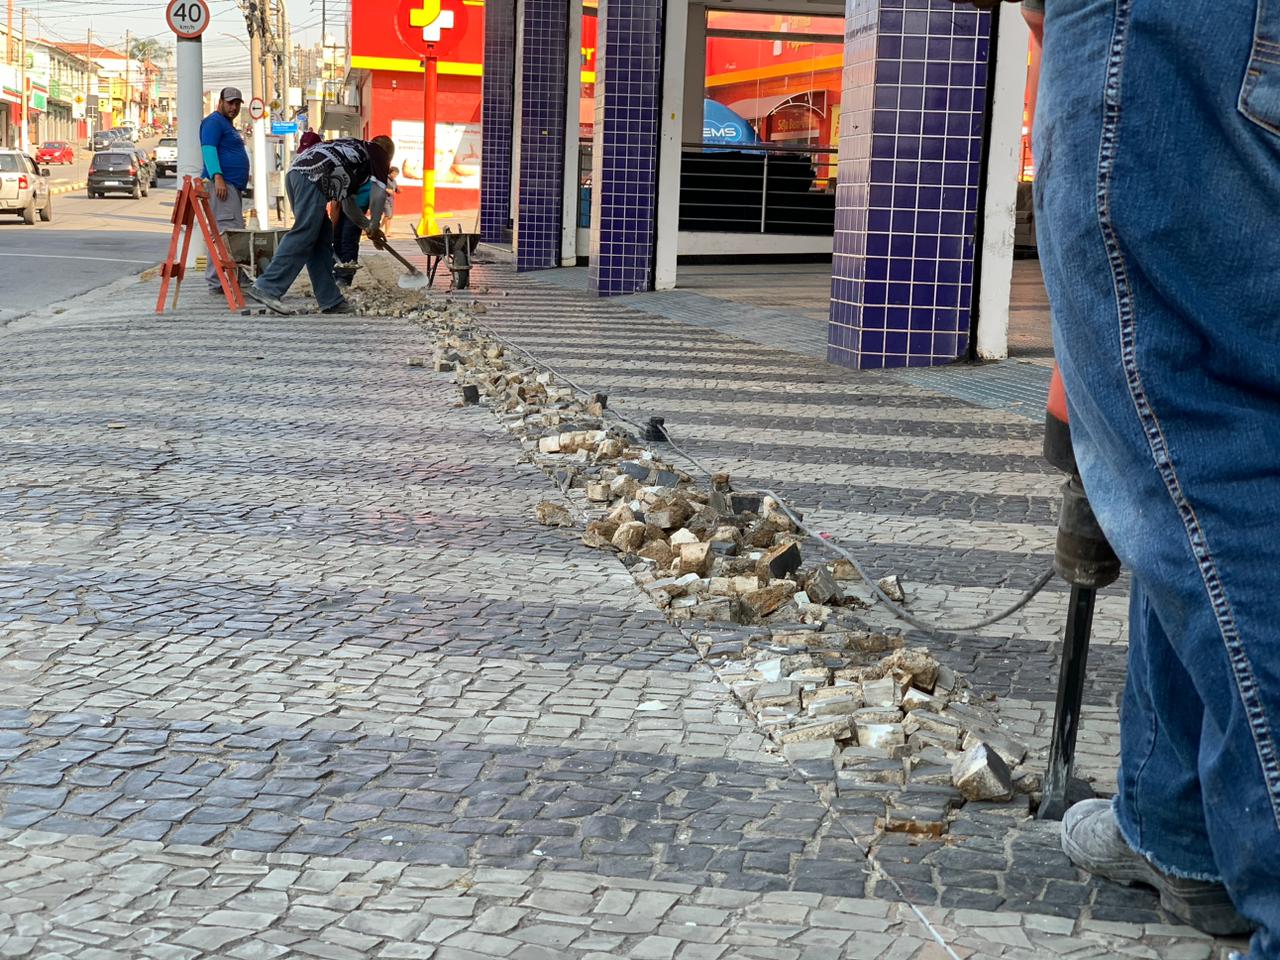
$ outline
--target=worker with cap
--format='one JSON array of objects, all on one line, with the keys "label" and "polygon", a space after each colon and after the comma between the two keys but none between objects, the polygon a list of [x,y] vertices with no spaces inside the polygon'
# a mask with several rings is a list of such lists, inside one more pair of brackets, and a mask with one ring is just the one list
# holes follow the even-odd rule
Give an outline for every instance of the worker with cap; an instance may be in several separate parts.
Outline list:
[{"label": "worker with cap", "polygon": [[[391,161],[396,149],[390,137],[380,136],[368,141],[347,138],[317,144],[296,156],[285,183],[295,217],[294,227],[282,238],[268,267],[254,284],[244,289],[245,295],[281,314],[293,312],[281,300],[304,267],[308,270],[314,296],[323,314],[353,313],[334,279],[333,230],[326,210],[330,202],[340,203],[345,214],[381,250],[387,243],[381,228]],[[368,217],[355,198],[364,184],[371,183]]]},{"label": "worker with cap", "polygon": [[[200,139],[203,163],[202,175],[206,181],[213,181],[209,191],[211,211],[220,232],[245,228],[242,195],[249,181],[250,161],[244,142],[234,123],[240,112],[243,100],[241,91],[234,87],[226,87],[221,90],[217,109],[201,122]],[[210,294],[221,295],[221,287],[212,256],[205,276]]]}]

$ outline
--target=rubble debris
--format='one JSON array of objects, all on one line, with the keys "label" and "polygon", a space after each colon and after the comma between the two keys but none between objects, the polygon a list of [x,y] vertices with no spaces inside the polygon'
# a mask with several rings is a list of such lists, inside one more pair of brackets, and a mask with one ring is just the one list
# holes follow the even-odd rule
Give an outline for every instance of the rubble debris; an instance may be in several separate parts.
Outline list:
[{"label": "rubble debris", "polygon": [[562,505],[549,501],[542,501],[536,505],[535,510],[536,519],[541,524],[549,526],[568,527],[574,525],[573,519],[568,509]]},{"label": "rubble debris", "polygon": [[[856,616],[872,597],[851,561],[808,558],[794,512],[763,492],[734,490],[728,473],[698,480],[669,462],[655,445],[668,438],[659,417],[641,435],[604,422],[607,397],[580,395],[564,381],[512,352],[472,323],[466,308],[406,297],[398,289],[392,296],[402,313],[436,332],[435,369],[486,403],[505,428],[524,445],[524,458],[550,475],[587,514],[581,542],[592,548],[616,552],[657,608],[687,631],[699,651],[767,738],[805,776],[833,777],[836,791],[901,790],[903,795],[876,818],[884,829],[935,837],[943,834],[952,808],[966,799],[999,800],[1036,792],[1040,780],[1025,767],[1028,749],[1002,722],[996,710],[972,697],[965,680],[920,647],[906,647],[902,636],[868,630]],[[544,501],[535,508],[540,524],[573,527],[573,517],[562,504]],[[879,579],[879,588],[897,603],[906,599],[897,574]],[[363,291],[361,310],[392,307],[381,291]],[[679,705],[647,700],[641,710],[679,709]]]},{"label": "rubble debris", "polygon": [[956,760],[952,770],[952,779],[955,786],[966,799],[977,801],[1008,800],[1013,794],[1013,781],[1009,768],[999,754],[984,743],[978,743]]},{"label": "rubble debris", "polygon": [[891,600],[897,603],[901,603],[905,601],[905,593],[901,583],[900,577],[896,574],[892,574],[884,577],[877,581],[877,585],[882,592]]}]

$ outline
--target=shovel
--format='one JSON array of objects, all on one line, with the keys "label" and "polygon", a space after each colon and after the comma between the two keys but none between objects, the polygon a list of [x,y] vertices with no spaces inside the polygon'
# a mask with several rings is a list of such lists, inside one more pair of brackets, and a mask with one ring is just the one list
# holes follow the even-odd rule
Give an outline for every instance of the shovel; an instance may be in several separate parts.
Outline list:
[{"label": "shovel", "polygon": [[387,242],[383,248],[402,264],[410,272],[400,277],[398,281],[398,286],[403,289],[422,289],[430,286],[430,279],[402,256]]}]

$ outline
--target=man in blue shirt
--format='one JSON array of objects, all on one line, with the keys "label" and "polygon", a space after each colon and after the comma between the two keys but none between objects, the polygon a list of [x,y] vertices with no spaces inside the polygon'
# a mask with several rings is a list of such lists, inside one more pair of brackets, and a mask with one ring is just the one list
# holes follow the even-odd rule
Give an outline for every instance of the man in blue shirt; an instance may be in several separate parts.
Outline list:
[{"label": "man in blue shirt", "polygon": [[[209,191],[211,210],[219,231],[245,228],[242,195],[249,181],[249,158],[243,139],[233,123],[240,113],[243,98],[239,88],[227,87],[222,89],[217,109],[201,122],[200,139],[204,167],[202,174],[206,181],[212,180],[212,187]],[[211,294],[220,295],[222,290],[211,258],[206,278]]]}]

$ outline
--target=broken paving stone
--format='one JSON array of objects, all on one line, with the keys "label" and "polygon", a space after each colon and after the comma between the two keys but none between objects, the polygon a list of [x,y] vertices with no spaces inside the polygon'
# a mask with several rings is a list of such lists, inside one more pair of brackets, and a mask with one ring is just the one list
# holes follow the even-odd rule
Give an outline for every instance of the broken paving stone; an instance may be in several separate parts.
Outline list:
[{"label": "broken paving stone", "polygon": [[744,606],[752,616],[759,618],[766,617],[792,598],[796,585],[793,581],[782,580],[771,585],[742,595],[741,599]]},{"label": "broken paving stone", "polygon": [[782,748],[783,757],[791,762],[822,760],[833,761],[840,753],[840,748],[834,739],[807,740],[791,741],[784,744]]},{"label": "broken paving stone", "polygon": [[685,529],[681,529],[670,535],[669,539],[673,548],[689,544],[695,544],[700,542],[698,536],[691,531]]},{"label": "broken paving stone", "polygon": [[757,574],[762,578],[782,580],[798,570],[802,561],[801,553],[798,543],[790,542],[767,550],[757,563]]},{"label": "broken paving stone", "polygon": [[645,543],[646,525],[640,521],[632,521],[619,525],[611,544],[626,553],[635,554]]},{"label": "broken paving stone", "polygon": [[755,690],[750,702],[759,708],[777,706],[799,706],[799,685],[786,680],[762,683]]},{"label": "broken paving stone", "polygon": [[896,574],[892,574],[884,577],[877,581],[877,585],[884,594],[891,600],[897,603],[901,603],[905,601],[905,593],[901,583],[900,577]]},{"label": "broken paving stone", "polygon": [[849,737],[852,731],[848,717],[803,722],[787,730],[776,732],[776,740],[783,744],[789,744],[822,740],[836,740]]},{"label": "broken paving stone", "polygon": [[671,546],[666,542],[659,540],[655,540],[646,544],[639,550],[638,555],[643,558],[654,562],[659,569],[666,569],[670,567],[674,556]]},{"label": "broken paving stone", "polygon": [[859,745],[865,747],[876,749],[888,749],[895,746],[904,745],[906,741],[901,723],[867,723],[855,720],[854,727]]},{"label": "broken paving stone", "polygon": [[865,703],[869,706],[897,706],[901,701],[901,693],[899,685],[889,676],[873,680],[865,680],[861,683],[862,695]]},{"label": "broken paving stone", "polygon": [[573,519],[568,509],[562,505],[549,501],[542,501],[535,506],[535,516],[538,522],[543,525],[563,527],[573,526]]},{"label": "broken paving stone", "polygon": [[425,367],[425,359],[420,356],[409,356],[407,362],[409,367]]},{"label": "broken paving stone", "polygon": [[612,496],[610,485],[604,482],[589,482],[586,486],[586,496],[589,501],[594,502],[609,502]]},{"label": "broken paving stone", "polygon": [[1027,753],[1026,745],[1011,737],[994,730],[982,730],[980,731],[966,731],[961,742],[961,748],[968,750],[979,744],[984,743],[993,750],[1011,767],[1021,764]]},{"label": "broken paving stone", "polygon": [[710,544],[702,543],[684,543],[678,547],[678,569],[683,574],[694,573],[702,576],[708,573],[711,565],[712,557]]},{"label": "broken paving stone", "polygon": [[825,565],[817,568],[804,579],[804,589],[813,603],[827,605],[839,603],[843,598],[843,591],[829,568]]},{"label": "broken paving stone", "polygon": [[1008,766],[998,753],[983,743],[979,743],[965,752],[954,764],[952,770],[952,782],[965,798],[972,801],[1001,801],[1009,799],[1013,793],[1012,776]]}]

